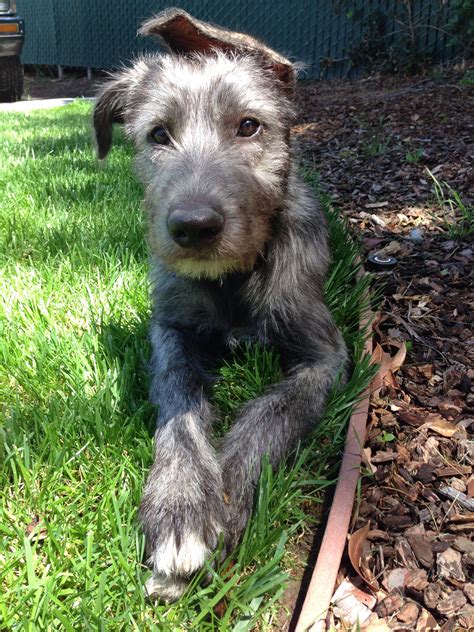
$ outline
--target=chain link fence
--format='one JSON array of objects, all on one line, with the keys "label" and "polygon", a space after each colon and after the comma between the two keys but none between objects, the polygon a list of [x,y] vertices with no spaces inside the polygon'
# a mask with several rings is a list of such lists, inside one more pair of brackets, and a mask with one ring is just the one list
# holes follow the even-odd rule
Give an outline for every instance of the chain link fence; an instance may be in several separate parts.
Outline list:
[{"label": "chain link fence", "polygon": [[[456,52],[447,28],[451,10],[449,0],[295,0],[291,2],[284,0],[182,0],[178,5],[200,19],[254,35],[295,61],[304,62],[307,78],[334,78],[355,77],[379,64],[392,65],[409,63],[410,58],[429,59],[435,62],[447,61]],[[156,0],[29,0],[17,0],[18,13],[25,18],[26,34],[23,62],[29,64],[41,64],[109,69],[116,67],[142,52],[158,49],[154,41],[136,37],[140,22],[170,5]]]}]

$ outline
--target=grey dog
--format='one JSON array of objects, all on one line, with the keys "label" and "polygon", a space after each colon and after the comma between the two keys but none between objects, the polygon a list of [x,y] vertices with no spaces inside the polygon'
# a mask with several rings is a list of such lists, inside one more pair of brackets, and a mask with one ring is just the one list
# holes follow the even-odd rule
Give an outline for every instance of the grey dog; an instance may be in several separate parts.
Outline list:
[{"label": "grey dog", "polygon": [[[329,259],[325,220],[313,193],[299,177],[292,158],[290,138],[296,70],[289,61],[254,38],[200,22],[180,9],[168,9],[142,24],[141,33],[158,37],[169,52],[145,57],[117,73],[101,92],[93,115],[99,159],[105,157],[111,146],[113,122],[122,124],[136,147],[136,170],[144,186],[149,229],[153,294],[151,399],[160,406],[155,437],[155,458],[146,483],[140,514],[153,574],[146,589],[166,601],[178,598],[222,538],[229,550],[237,543],[250,516],[264,453],[274,467],[318,423],[329,391],[346,361],[346,348],[324,302],[323,287]],[[279,351],[285,378],[264,395],[244,405],[217,449],[211,441],[212,407],[207,397],[209,366],[234,341],[250,337]]]}]

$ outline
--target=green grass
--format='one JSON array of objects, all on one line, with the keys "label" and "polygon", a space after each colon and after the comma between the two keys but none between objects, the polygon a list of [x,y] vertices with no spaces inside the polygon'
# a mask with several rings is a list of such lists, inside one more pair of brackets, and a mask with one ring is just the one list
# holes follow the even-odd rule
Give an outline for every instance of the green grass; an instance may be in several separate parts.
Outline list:
[{"label": "green grass", "polygon": [[[258,620],[262,630],[270,627],[279,598],[295,563],[285,544],[293,541],[317,519],[326,488],[334,482],[346,426],[352,407],[372,373],[362,355],[362,338],[357,328],[366,282],[356,284],[352,264],[357,250],[327,200],[323,200],[330,220],[335,262],[327,285],[328,301],[356,360],[354,373],[344,392],[332,393],[325,417],[311,438],[274,474],[265,466],[254,516],[232,562],[206,568],[177,605],[152,605],[145,600],[143,586],[149,572],[142,564],[143,540],[136,523],[136,513],[152,450],[153,407],[147,402],[148,378],[147,372],[149,307],[146,252],[140,208],[141,194],[131,171],[131,151],[119,134],[106,168],[98,168],[89,143],[89,104],[78,103],[55,111],[0,116],[0,236],[0,396],[1,408],[0,435],[0,630],[250,630]],[[242,349],[223,367],[214,398],[227,425],[241,402],[258,394],[279,377],[278,360],[272,351],[250,346]],[[207,586],[199,582],[207,572],[212,576]],[[214,609],[219,602],[219,617]]]},{"label": "green grass", "polygon": [[459,84],[462,86],[467,86],[469,87],[474,85],[474,69],[470,69],[465,72],[464,76],[460,79]]},{"label": "green grass", "polygon": [[419,147],[412,150],[409,150],[405,155],[405,161],[410,164],[417,164],[421,162],[425,155],[424,149],[421,147]]},{"label": "green grass", "polygon": [[445,227],[452,238],[462,240],[474,236],[474,204],[464,201],[459,192],[454,189],[445,181],[439,181],[429,168],[425,168],[433,183],[433,189],[436,200],[439,207],[448,212],[449,219],[445,222]]}]

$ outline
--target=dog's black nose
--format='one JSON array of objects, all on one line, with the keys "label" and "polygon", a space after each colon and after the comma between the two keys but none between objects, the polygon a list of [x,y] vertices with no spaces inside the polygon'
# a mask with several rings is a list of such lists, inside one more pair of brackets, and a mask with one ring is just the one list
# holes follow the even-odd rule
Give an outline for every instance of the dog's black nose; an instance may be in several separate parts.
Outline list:
[{"label": "dog's black nose", "polygon": [[184,248],[202,248],[208,246],[213,243],[221,232],[224,224],[224,220],[221,214],[211,207],[205,206],[197,206],[190,208],[178,208],[171,211],[168,217],[167,224],[169,233],[175,242]]}]

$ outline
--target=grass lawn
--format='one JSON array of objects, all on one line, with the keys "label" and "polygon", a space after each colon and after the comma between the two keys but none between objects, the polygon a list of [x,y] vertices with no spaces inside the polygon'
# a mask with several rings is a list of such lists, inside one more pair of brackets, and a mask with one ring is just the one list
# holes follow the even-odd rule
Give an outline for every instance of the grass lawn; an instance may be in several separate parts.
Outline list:
[{"label": "grass lawn", "polygon": [[[0,116],[0,403],[0,630],[250,630],[258,620],[261,629],[270,629],[287,578],[301,564],[291,551],[302,532],[313,528],[324,493],[336,478],[338,461],[351,408],[371,372],[362,356],[362,343],[357,325],[364,285],[354,283],[352,264],[356,251],[334,213],[329,211],[335,260],[327,288],[329,303],[357,361],[354,373],[344,392],[332,396],[324,419],[308,442],[274,475],[265,467],[254,517],[232,563],[203,570],[212,576],[209,585],[199,585],[199,576],[177,605],[152,605],[144,599],[143,585],[150,572],[142,565],[143,540],[136,523],[136,513],[147,469],[152,457],[153,408],[147,401],[148,379],[147,373],[149,308],[146,249],[140,207],[141,193],[131,170],[131,150],[119,134],[106,168],[97,167],[90,144],[89,104],[79,103],[52,111]],[[278,378],[278,360],[270,351],[248,346],[222,369],[222,376],[215,388],[215,403],[227,423],[239,405]]]}]

